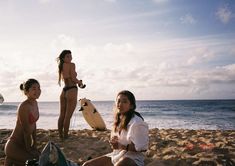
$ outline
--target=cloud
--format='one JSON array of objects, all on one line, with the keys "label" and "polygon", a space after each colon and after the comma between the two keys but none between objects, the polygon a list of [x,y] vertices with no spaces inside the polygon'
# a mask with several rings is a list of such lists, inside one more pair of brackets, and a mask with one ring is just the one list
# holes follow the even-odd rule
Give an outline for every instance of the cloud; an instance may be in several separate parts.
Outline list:
[{"label": "cloud", "polygon": [[213,49],[206,48],[200,47],[202,48],[198,48],[189,53],[191,56],[187,61],[187,65],[192,65],[203,62],[204,63],[214,58],[215,56],[215,52],[211,50]]},{"label": "cloud", "polygon": [[116,0],[105,0],[104,1],[110,2],[113,3],[118,1]]},{"label": "cloud", "polygon": [[[6,98],[11,98],[12,101],[19,100],[19,84],[30,77],[34,77],[39,80],[43,91],[40,100],[48,101],[57,100],[62,88],[58,86],[57,81],[58,79],[57,66],[55,59],[62,49],[69,48],[73,54],[73,61],[76,65],[79,79],[82,79],[87,84],[87,88],[79,92],[79,97],[87,97],[93,100],[110,100],[117,91],[124,89],[129,89],[139,93],[142,99],[164,99],[191,98],[199,94],[203,97],[209,94],[214,94],[213,89],[221,92],[220,88],[223,86],[230,86],[234,84],[235,72],[235,66],[231,61],[230,65],[221,65],[218,57],[223,56],[222,61],[231,56],[227,54],[233,46],[234,39],[229,40],[225,37],[217,36],[212,36],[192,38],[183,38],[163,41],[133,42],[126,40],[122,42],[117,42],[111,41],[95,44],[79,44],[79,39],[65,34],[60,34],[51,43],[52,48],[46,48],[47,52],[38,51],[33,47],[32,51],[28,51],[20,46],[8,56],[0,56],[0,65],[4,66],[0,74],[0,79],[5,81],[0,83],[1,92],[2,88]],[[209,64],[217,57],[217,66]],[[2,55],[7,55],[11,47],[7,50]],[[16,95],[9,93],[9,89]]]},{"label": "cloud", "polygon": [[229,22],[232,18],[232,13],[228,7],[229,6],[223,6],[225,7],[221,7],[217,10],[216,14],[215,14],[220,21],[225,24],[229,23]]},{"label": "cloud", "polygon": [[182,24],[192,24],[192,25],[197,23],[197,20],[190,14],[186,14],[186,15],[181,17],[180,20]]},{"label": "cloud", "polygon": [[54,0],[39,0],[39,3],[44,4],[50,3],[50,2]]},{"label": "cloud", "polygon": [[104,50],[107,51],[111,51],[109,52],[113,51],[117,52],[115,51],[122,52],[130,52],[134,49],[133,48],[132,44],[128,43],[121,44],[107,43],[106,45],[105,43]]},{"label": "cloud", "polygon": [[159,4],[165,3],[169,1],[170,0],[152,0],[154,3]]},{"label": "cloud", "polygon": [[[81,69],[84,68],[89,64],[89,69],[93,69],[95,70],[99,69],[112,68],[119,68],[130,65],[133,58],[133,52],[135,51],[135,47],[130,43],[126,42],[127,43],[120,43],[120,44],[112,42],[108,42],[101,45],[88,45],[79,47],[80,63]],[[124,62],[123,58],[124,59],[126,60]]]},{"label": "cloud", "polygon": [[218,67],[210,74],[213,74],[215,76],[213,80],[211,80],[215,83],[230,83],[235,84],[235,64],[229,64],[229,65]]},{"label": "cloud", "polygon": [[53,50],[58,50],[62,51],[64,49],[73,49],[77,48],[78,45],[76,40],[74,40],[76,39],[68,35],[64,34],[59,34],[61,35],[58,35],[56,39],[55,39],[51,42],[51,46]]}]

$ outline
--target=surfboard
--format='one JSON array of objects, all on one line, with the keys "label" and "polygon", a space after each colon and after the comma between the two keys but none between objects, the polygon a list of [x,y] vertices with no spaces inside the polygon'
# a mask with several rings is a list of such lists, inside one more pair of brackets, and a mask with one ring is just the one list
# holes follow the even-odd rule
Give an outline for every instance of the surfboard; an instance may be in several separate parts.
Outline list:
[{"label": "surfboard", "polygon": [[91,102],[89,99],[83,98],[79,100],[81,107],[79,111],[82,111],[83,116],[86,121],[93,129],[98,130],[106,130],[106,126],[104,121],[100,114],[95,107]]},{"label": "surfboard", "polygon": [[0,96],[0,103],[1,105],[4,101],[4,99],[1,93]]}]

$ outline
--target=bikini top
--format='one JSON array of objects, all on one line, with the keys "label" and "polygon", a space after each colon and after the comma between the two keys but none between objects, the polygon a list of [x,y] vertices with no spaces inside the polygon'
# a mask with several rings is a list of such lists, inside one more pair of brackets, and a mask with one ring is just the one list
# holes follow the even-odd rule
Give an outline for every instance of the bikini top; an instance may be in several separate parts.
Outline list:
[{"label": "bikini top", "polygon": [[30,111],[29,116],[29,123],[32,124],[37,123],[35,122],[39,119],[39,115],[36,119],[34,116]]},{"label": "bikini top", "polygon": [[[33,123],[37,123],[35,122],[40,118],[38,117],[40,116],[36,117],[31,113],[33,112],[29,112],[28,119],[30,125],[35,124]],[[22,124],[20,117],[19,120],[20,124]]]}]

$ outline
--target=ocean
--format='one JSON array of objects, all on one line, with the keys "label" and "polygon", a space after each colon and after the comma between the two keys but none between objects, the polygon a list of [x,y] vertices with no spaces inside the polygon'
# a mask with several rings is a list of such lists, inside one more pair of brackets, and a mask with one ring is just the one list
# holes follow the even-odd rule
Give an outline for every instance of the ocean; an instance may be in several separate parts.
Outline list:
[{"label": "ocean", "polygon": [[[153,100],[151,101],[137,101],[137,111],[141,113],[145,120],[148,124],[150,129],[152,128],[167,129],[171,128],[176,129],[196,129],[217,130],[215,129],[224,130],[235,130],[235,100]],[[59,114],[59,102],[39,102],[40,117],[37,123],[37,128],[48,129],[57,129],[57,121]],[[0,129],[13,129],[15,126],[17,110],[19,103],[15,102],[6,102],[0,105]],[[114,101],[92,101],[93,104],[99,112],[103,118],[105,122],[108,129],[111,129],[113,120],[113,113]],[[83,117],[82,112],[79,112],[80,107],[79,102],[71,120],[70,129],[91,129],[89,125],[86,122]]]}]

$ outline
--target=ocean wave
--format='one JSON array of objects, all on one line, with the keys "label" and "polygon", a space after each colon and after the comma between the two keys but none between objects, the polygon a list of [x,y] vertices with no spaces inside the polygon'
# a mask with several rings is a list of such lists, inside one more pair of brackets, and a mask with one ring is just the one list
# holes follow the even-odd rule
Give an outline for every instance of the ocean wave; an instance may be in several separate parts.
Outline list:
[{"label": "ocean wave", "polygon": [[2,104],[4,105],[0,105],[0,111],[3,110],[11,110],[9,111],[14,110],[15,112],[15,109],[16,111],[18,106],[16,105],[8,105]]},{"label": "ocean wave", "polygon": [[52,117],[59,116],[59,112],[55,113],[51,113],[39,112],[40,116],[47,117]]},{"label": "ocean wave", "polygon": [[[138,101],[136,111],[140,112],[144,119],[149,125],[150,128],[172,128],[199,129],[220,129],[224,130],[229,129],[235,129],[235,113],[234,115],[235,107],[235,100],[223,101],[218,100],[210,101],[190,101]],[[39,122],[39,127],[44,128],[57,128],[57,121],[60,113],[59,102],[39,102],[39,111],[40,115]],[[18,103],[4,103],[4,105],[0,105],[0,117],[5,116],[1,120],[0,127],[9,128],[15,123]],[[99,101],[93,103],[103,118],[108,128],[112,128],[113,116],[113,106],[114,102],[97,102]],[[78,104],[76,109],[71,120],[71,126],[75,128],[89,128],[89,126],[86,122],[81,112],[79,112],[80,105]],[[9,121],[13,121],[10,124]]]}]

